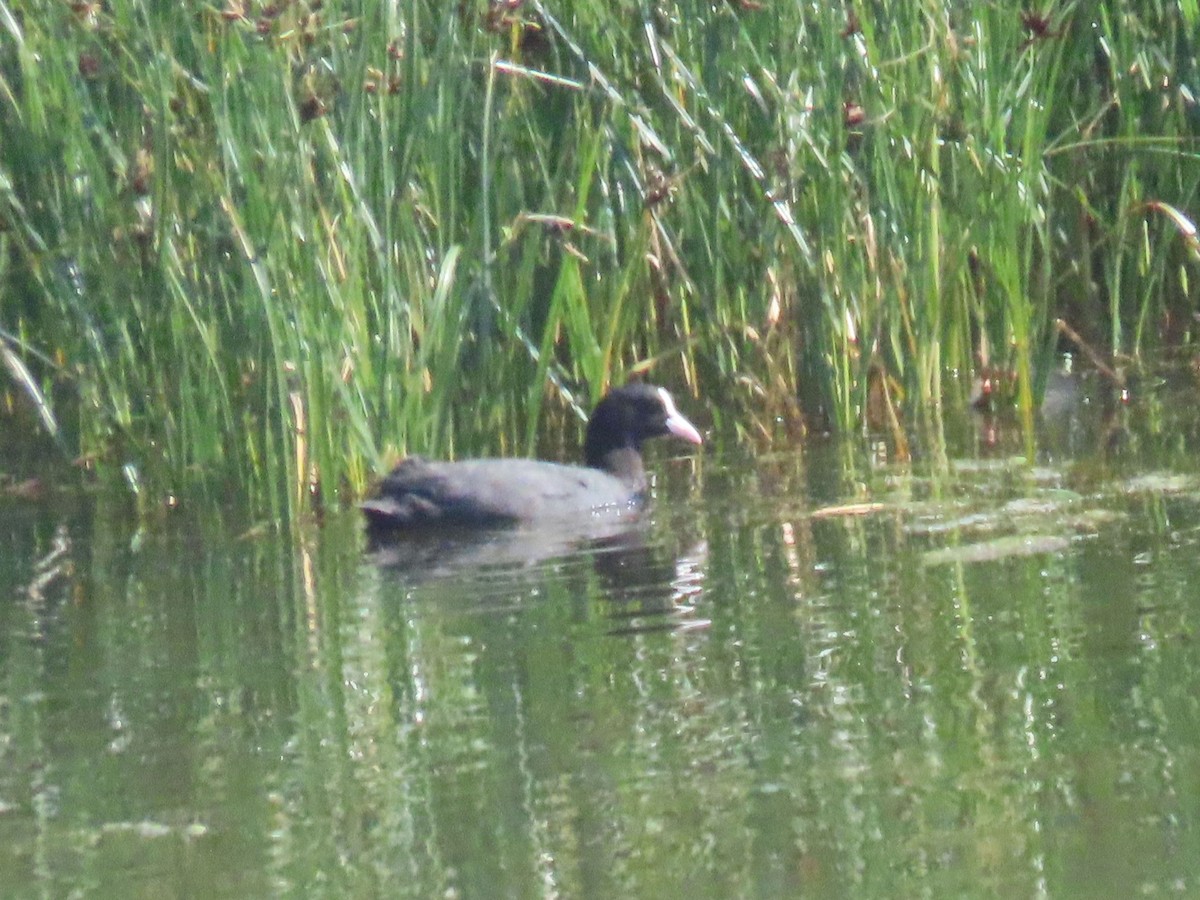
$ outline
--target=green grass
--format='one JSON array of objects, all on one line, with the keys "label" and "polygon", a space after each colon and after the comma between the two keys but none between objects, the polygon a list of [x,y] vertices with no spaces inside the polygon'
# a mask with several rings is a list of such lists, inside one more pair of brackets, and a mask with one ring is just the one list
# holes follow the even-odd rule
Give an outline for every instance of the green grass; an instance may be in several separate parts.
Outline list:
[{"label": "green grass", "polygon": [[8,405],[32,403],[65,449],[125,475],[151,505],[171,491],[231,492],[280,520],[355,495],[399,453],[530,452],[548,409],[584,409],[611,383],[639,373],[707,396],[716,425],[770,440],[785,425],[887,433],[900,451],[909,425],[938,422],[944,402],[963,403],[972,373],[987,366],[1017,373],[1017,400],[1028,425],[1062,318],[1109,358],[1136,360],[1164,345],[1192,341],[1199,279],[1194,223],[1200,201],[1200,17],[1195,0],[1055,4],[1042,24],[1011,3],[596,3],[294,3],[192,6],[127,0],[98,4],[0,0],[0,385]]}]

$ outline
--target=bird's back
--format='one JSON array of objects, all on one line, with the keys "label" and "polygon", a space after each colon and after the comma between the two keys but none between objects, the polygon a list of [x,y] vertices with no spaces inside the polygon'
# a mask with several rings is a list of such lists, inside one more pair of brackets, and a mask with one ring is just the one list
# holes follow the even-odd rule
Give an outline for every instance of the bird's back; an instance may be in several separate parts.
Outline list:
[{"label": "bird's back", "polygon": [[642,489],[598,469],[523,459],[483,459],[454,462],[435,462],[412,456],[398,465],[384,480],[377,497],[364,503],[362,507],[372,527],[400,529],[422,527],[492,527],[559,518],[565,520],[593,515],[627,514],[640,503]]}]

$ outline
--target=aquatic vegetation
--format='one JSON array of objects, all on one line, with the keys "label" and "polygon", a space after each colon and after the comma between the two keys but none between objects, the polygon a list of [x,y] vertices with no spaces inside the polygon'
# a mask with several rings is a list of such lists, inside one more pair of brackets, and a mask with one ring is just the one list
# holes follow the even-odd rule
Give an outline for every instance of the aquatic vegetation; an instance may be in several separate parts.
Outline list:
[{"label": "aquatic vegetation", "polygon": [[1196,299],[1197,100],[1183,73],[1196,72],[1200,27],[1193,2],[1058,4],[1036,14],[1000,4],[566,3],[360,3],[353,12],[320,2],[201,5],[0,2],[0,389],[4,408],[28,405],[69,455],[122,475],[147,505],[201,484],[218,497],[232,492],[281,521],[360,493],[373,474],[402,453],[530,452],[547,417],[557,434],[612,383],[654,369],[654,379],[712,396],[715,423],[764,441],[810,428],[880,432],[900,455],[914,425],[937,427],[944,401],[965,402],[973,371],[1007,372],[1027,430],[1061,332],[1058,319],[1109,361],[1193,337]]}]

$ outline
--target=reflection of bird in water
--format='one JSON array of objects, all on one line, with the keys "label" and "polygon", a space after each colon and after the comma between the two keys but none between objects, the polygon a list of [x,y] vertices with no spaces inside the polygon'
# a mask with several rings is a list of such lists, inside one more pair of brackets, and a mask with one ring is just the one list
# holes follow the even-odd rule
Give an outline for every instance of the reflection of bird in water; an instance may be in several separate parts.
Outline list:
[{"label": "reflection of bird in water", "polygon": [[547,561],[586,552],[591,548],[637,540],[645,527],[645,520],[636,514],[623,517],[598,517],[566,522],[555,522],[552,527],[534,525],[487,529],[445,528],[424,529],[398,538],[394,535],[370,533],[369,557],[377,566],[399,573],[416,582],[492,568],[529,569]]},{"label": "reflection of bird in water", "polygon": [[687,552],[669,559],[663,548],[642,542],[605,549],[599,547],[594,556],[594,568],[606,586],[610,606],[609,617],[623,623],[610,630],[610,635],[629,634],[658,630],[689,630],[709,627],[711,621],[695,616],[697,602],[703,591],[707,545],[701,541]]},{"label": "reflection of bird in water", "polygon": [[710,623],[695,616],[695,602],[702,591],[707,547],[702,543],[675,557],[665,547],[650,542],[649,520],[640,516],[629,519],[598,519],[568,528],[523,527],[482,531],[455,530],[429,531],[401,540],[373,541],[368,558],[386,572],[412,587],[438,580],[476,576],[485,573],[492,579],[531,576],[546,564],[588,558],[599,580],[604,615],[619,622],[609,633],[624,634],[666,629],[687,629],[705,627]]}]

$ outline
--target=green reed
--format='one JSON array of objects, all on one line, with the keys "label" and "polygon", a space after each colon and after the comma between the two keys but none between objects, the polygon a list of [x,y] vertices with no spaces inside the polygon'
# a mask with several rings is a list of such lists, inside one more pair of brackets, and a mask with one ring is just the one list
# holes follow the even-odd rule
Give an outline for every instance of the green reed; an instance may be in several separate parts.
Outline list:
[{"label": "green reed", "polygon": [[1029,424],[1062,319],[1111,360],[1191,337],[1197,290],[1194,221],[1200,177],[1197,10],[1192,1],[1053,5],[1042,19],[1011,4],[633,3],[305,3],[187,8],[135,0],[99,5],[0,1],[0,356],[9,403],[32,401],[72,451],[124,472],[148,503],[197,483],[245,496],[254,508],[281,519],[359,492],[390,459],[407,452],[530,452],[544,410],[583,409],[610,383],[640,372],[711,396],[714,420],[771,439],[781,423],[888,433],[901,453],[909,423],[964,399],[969,375],[986,367],[1016,373],[1016,401]]}]

